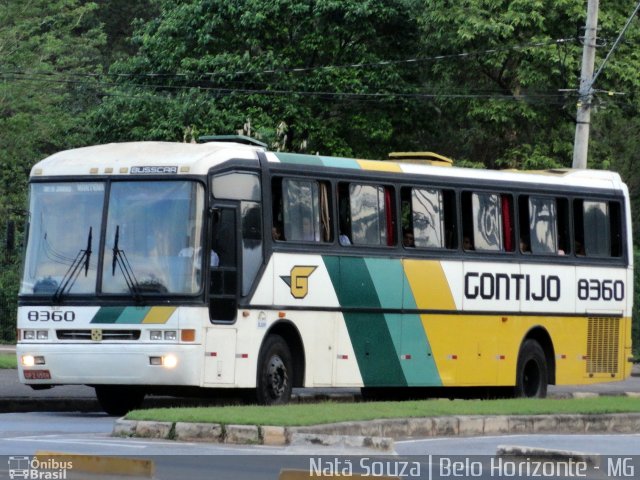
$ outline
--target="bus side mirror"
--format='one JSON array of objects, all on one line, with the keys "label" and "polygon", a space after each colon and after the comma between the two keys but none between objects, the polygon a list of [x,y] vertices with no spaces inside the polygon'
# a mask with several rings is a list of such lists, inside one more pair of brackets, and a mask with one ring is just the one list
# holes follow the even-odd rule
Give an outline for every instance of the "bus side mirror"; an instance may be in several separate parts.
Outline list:
[{"label": "bus side mirror", "polygon": [[6,225],[6,243],[5,247],[7,252],[13,252],[15,248],[15,221],[9,220]]}]

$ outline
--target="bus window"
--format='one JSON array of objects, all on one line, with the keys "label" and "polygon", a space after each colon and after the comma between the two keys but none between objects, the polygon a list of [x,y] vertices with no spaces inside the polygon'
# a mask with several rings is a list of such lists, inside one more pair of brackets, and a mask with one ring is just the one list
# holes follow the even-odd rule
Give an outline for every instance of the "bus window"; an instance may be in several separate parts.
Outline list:
[{"label": "bus window", "polygon": [[529,207],[529,232],[531,241],[530,246],[533,254],[555,254],[557,251],[557,216],[555,199],[542,197],[529,197],[528,205]]},{"label": "bus window", "polygon": [[571,252],[570,241],[568,199],[548,197],[523,195],[519,197],[520,241],[520,248],[523,253],[562,255]]},{"label": "bus window", "polygon": [[576,254],[597,257],[622,256],[621,244],[621,210],[616,202],[584,200],[574,200],[574,214],[575,234]]},{"label": "bus window", "polygon": [[262,264],[263,253],[262,232],[262,217],[260,204],[255,202],[241,202],[242,230],[242,295],[245,296],[249,294],[251,287]]},{"label": "bus window", "polygon": [[431,248],[455,248],[455,191],[447,190],[405,187],[401,190],[403,243],[404,247]]},{"label": "bus window", "polygon": [[257,174],[245,172],[232,172],[217,175],[211,178],[211,186],[214,197],[218,199],[239,200],[260,201],[261,194],[260,181]]},{"label": "bus window", "polygon": [[[356,245],[389,246],[394,244],[393,233],[393,213],[391,189],[380,186],[357,184],[348,184],[348,187],[342,184],[339,190],[340,220],[340,234],[349,238],[349,243]],[[344,245],[346,241],[341,241]]]},{"label": "bus window", "polygon": [[501,196],[497,194],[487,193],[473,193],[471,196],[471,210],[473,217],[473,245],[476,250],[485,251],[503,251],[503,246],[501,200]]},{"label": "bus window", "polygon": [[328,188],[326,182],[320,182],[313,180],[284,178],[282,182],[281,202],[282,206],[282,213],[279,219],[280,212],[274,213],[274,228],[279,228],[278,220],[282,221],[284,238],[288,241],[323,242],[331,241],[331,234],[329,209]]}]

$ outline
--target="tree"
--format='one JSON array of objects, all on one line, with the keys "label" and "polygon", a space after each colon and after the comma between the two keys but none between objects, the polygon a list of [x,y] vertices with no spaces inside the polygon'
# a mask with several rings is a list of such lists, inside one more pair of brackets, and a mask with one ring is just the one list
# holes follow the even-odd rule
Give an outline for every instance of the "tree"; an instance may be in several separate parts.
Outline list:
[{"label": "tree", "polygon": [[[452,54],[449,58],[428,63],[424,86],[442,94],[436,103],[439,113],[437,120],[444,135],[436,139],[441,151],[453,156],[478,160],[488,167],[532,168],[570,166],[572,153],[581,53],[579,38],[586,14],[584,2],[575,0],[463,0],[455,3],[445,0],[432,0],[421,15],[425,56]],[[620,56],[605,69],[600,88],[625,91],[638,88],[638,54],[633,52],[633,44],[637,45],[638,27],[628,32],[629,44],[621,48]],[[603,43],[614,38],[632,9],[634,1],[606,4],[601,13],[599,35]],[[598,167],[601,163],[592,156],[590,166]],[[464,98],[451,97],[457,93]],[[456,55],[468,51],[466,56]]]},{"label": "tree", "polygon": [[[99,48],[105,40],[100,27],[94,16],[96,5],[75,0],[33,0],[28,2],[8,1],[0,10],[0,77],[0,178],[0,218],[3,223],[10,219],[23,223],[27,180],[31,166],[43,157],[56,151],[85,143],[88,135],[85,113],[96,97],[87,76],[100,72]],[[17,257],[6,253],[3,244],[0,248],[0,261],[4,262],[0,275],[0,294],[14,313],[17,284]]]},{"label": "tree", "polygon": [[265,139],[275,148],[346,155],[379,156],[395,143],[396,135],[407,127],[408,113],[418,113],[418,106],[376,94],[407,92],[415,78],[403,74],[403,68],[379,62],[403,58],[409,52],[415,52],[418,44],[417,25],[413,11],[418,3],[408,0],[363,1],[311,0],[244,0],[232,2],[221,0],[179,2],[163,0],[158,2],[161,15],[137,29],[134,39],[139,49],[137,55],[114,66],[111,73],[125,76],[118,88],[113,89],[96,115],[98,140],[147,138],[182,140],[186,131],[202,134],[235,132],[250,121],[252,135]]}]

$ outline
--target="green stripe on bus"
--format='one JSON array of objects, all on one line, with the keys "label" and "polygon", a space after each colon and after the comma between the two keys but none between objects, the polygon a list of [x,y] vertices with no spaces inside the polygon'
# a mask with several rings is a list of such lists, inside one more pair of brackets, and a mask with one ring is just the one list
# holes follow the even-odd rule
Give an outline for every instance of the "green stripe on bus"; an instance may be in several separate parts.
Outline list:
[{"label": "green stripe on bus", "polygon": [[303,165],[322,166],[336,168],[348,168],[361,170],[361,167],[355,159],[336,157],[327,157],[311,155],[286,153],[282,152],[279,152],[274,155],[283,163],[289,163]]},{"label": "green stripe on bus", "polygon": [[323,163],[320,157],[311,155],[295,154],[289,153],[279,152],[275,154],[281,162],[302,165],[318,166],[322,166]]},{"label": "green stripe on bus", "polygon": [[145,317],[151,309],[151,307],[127,307],[117,320],[116,323],[121,324],[141,324]]},{"label": "green stripe on bus", "polygon": [[[407,386],[394,343],[394,338],[397,334],[396,328],[392,333],[384,314],[371,312],[344,312],[344,316],[346,325],[355,354],[362,378],[365,386]],[[364,259],[359,258],[345,257],[338,258],[332,257],[325,257],[324,261],[342,307],[360,307],[377,308],[382,307]],[[395,326],[394,321],[390,324]]]},{"label": "green stripe on bus", "polygon": [[[408,386],[441,386],[441,382],[424,327],[418,314],[387,314],[385,317],[388,328],[391,333],[402,370]],[[365,261],[383,309],[410,309],[414,311],[417,307],[408,280],[405,276],[401,261],[396,259],[366,259]]]},{"label": "green stripe on bus", "polygon": [[112,324],[116,322],[122,313],[125,309],[125,307],[101,307],[93,318],[90,323],[95,324]]}]

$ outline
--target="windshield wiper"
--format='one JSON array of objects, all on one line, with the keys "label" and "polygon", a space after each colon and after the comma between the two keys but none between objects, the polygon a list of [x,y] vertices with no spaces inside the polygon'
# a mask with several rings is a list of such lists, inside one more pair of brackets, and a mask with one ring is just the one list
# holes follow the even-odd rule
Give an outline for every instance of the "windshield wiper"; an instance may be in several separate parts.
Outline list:
[{"label": "windshield wiper", "polygon": [[92,226],[89,230],[86,249],[81,249],[78,253],[65,273],[52,298],[55,303],[61,302],[64,293],[72,288],[76,281],[82,269],[84,268],[85,278],[88,274],[91,254],[92,254]]},{"label": "windshield wiper", "polygon": [[141,303],[142,299],[139,289],[137,280],[125,253],[124,250],[119,249],[119,225],[117,225],[114,239],[112,267],[112,276],[115,276],[116,266],[120,268],[128,288],[136,301]]}]

